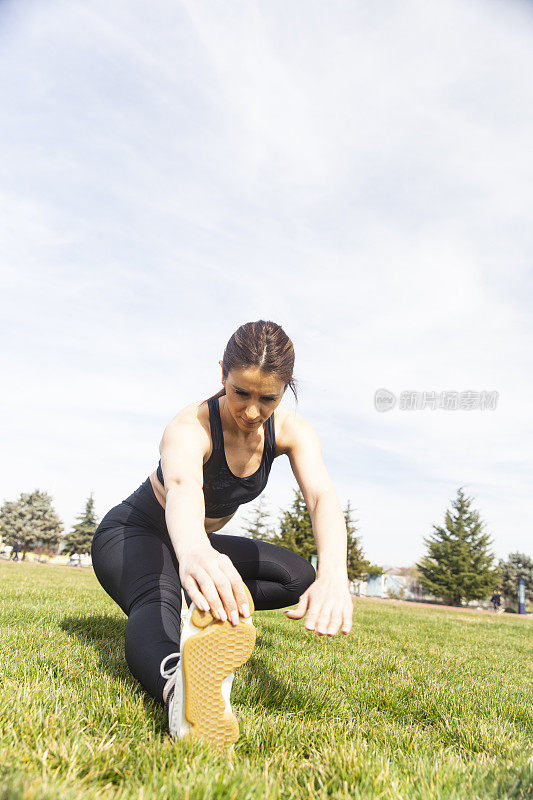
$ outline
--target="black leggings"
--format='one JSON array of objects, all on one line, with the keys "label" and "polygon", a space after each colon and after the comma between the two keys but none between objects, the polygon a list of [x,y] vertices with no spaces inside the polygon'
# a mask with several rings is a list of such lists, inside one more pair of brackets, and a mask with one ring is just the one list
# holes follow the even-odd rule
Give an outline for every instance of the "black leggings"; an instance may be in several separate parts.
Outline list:
[{"label": "black leggings", "polygon": [[[151,696],[162,703],[162,693],[165,682],[159,671],[162,658],[179,649],[181,617],[181,586],[178,563],[167,529],[164,510],[157,501],[149,477],[136,491],[105,515],[95,533],[92,545],[92,562],[97,579],[105,590],[118,604],[128,617],[125,638],[125,655],[129,669]],[[315,570],[306,559],[281,546],[244,537],[214,533],[209,535],[209,541],[216,550],[229,556],[250,591],[257,610],[283,608],[294,604],[315,579]],[[183,591],[189,605],[191,598]]]}]

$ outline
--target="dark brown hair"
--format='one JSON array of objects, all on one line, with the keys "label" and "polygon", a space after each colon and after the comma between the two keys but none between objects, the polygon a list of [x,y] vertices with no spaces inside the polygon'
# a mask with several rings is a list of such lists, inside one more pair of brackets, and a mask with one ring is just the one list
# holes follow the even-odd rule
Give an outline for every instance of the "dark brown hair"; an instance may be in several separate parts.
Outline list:
[{"label": "dark brown hair", "polygon": [[[241,325],[233,334],[226,345],[223,356],[223,375],[226,379],[231,370],[255,367],[266,373],[274,374],[285,384],[285,388],[289,385],[298,403],[296,387],[296,381],[293,377],[293,370],[295,358],[293,343],[284,331],[282,327],[272,321],[259,320]],[[223,387],[214,397],[220,397],[227,393]]]}]

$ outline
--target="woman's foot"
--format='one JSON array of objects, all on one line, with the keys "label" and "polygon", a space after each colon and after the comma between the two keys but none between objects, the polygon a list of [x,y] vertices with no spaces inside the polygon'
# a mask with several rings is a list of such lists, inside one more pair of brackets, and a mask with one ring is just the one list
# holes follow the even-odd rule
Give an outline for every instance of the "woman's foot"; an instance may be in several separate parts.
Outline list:
[{"label": "woman's foot", "polygon": [[[181,656],[180,652],[174,652],[165,657],[161,663],[160,670],[161,675],[167,679],[163,692],[163,700],[167,709],[169,722],[169,730],[172,737],[177,738],[185,732],[183,716],[183,674],[180,666]],[[171,666],[167,666],[170,662]]]},{"label": "woman's foot", "polygon": [[[165,665],[175,653],[163,660],[160,673],[167,678],[164,695],[167,701],[170,734],[175,738],[198,737],[219,745],[231,747],[239,736],[238,722],[231,710],[230,697],[235,670],[250,658],[257,634],[251,616],[247,618],[239,617],[239,623],[234,627],[230,621],[222,622],[214,618],[209,611],[204,613],[191,603],[181,631],[179,660],[167,671]],[[254,612],[254,603],[247,589],[250,612]]]}]

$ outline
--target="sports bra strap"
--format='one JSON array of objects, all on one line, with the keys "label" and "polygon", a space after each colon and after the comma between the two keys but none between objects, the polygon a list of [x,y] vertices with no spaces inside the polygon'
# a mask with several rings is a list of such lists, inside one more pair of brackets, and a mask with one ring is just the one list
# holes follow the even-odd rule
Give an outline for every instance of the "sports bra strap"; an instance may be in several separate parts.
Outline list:
[{"label": "sports bra strap", "polygon": [[223,450],[223,443],[222,426],[218,398],[211,398],[208,402],[209,413],[213,450]]}]

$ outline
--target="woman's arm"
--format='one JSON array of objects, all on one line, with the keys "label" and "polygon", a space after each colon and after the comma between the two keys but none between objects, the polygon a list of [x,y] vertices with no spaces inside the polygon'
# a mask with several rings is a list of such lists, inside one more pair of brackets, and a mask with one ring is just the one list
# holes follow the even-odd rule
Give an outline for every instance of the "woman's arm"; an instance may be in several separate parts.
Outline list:
[{"label": "woman's arm", "polygon": [[244,582],[229,557],[213,548],[205,530],[205,505],[203,493],[203,459],[209,445],[209,438],[196,418],[188,419],[173,420],[165,430],[160,446],[161,460],[166,498],[165,516],[169,535],[179,563],[179,575],[181,583],[193,602],[204,611],[210,609],[216,618],[223,620],[230,619],[234,625],[238,624],[239,613],[246,617],[250,615]]},{"label": "woman's arm", "polygon": [[203,463],[204,449],[209,446],[207,435],[196,421],[179,420],[175,419],[165,429],[160,445],[161,465],[164,480],[165,498],[165,517],[170,539],[179,560],[183,552],[199,546],[209,547],[210,543],[205,530],[205,506],[203,494]]},{"label": "woman's arm", "polygon": [[303,495],[311,520],[318,553],[318,568],[316,580],[301,597],[296,609],[285,613],[292,618],[300,618],[307,612],[306,627],[310,630],[316,629],[319,634],[335,635],[341,626],[343,633],[348,633],[352,627],[353,604],[348,585],[347,566],[347,532],[344,518],[335,489],[323,461],[320,440],[313,426],[298,414],[289,414],[284,425],[285,451],[289,458],[293,472]]}]

